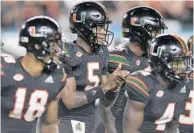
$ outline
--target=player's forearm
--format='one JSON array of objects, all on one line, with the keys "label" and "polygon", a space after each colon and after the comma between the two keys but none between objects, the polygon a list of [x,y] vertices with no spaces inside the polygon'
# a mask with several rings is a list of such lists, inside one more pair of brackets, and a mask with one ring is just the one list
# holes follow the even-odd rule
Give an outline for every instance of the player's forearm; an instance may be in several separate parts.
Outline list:
[{"label": "player's forearm", "polygon": [[65,105],[68,109],[71,109],[82,106],[88,103],[88,100],[86,96],[85,92],[81,91],[75,91],[72,93],[64,93],[63,97],[62,95],[62,100]]},{"label": "player's forearm", "polygon": [[142,125],[144,117],[144,107],[145,107],[144,103],[135,101],[128,99],[127,104],[126,102],[125,110],[123,116],[123,133],[140,133],[140,131],[139,130]]},{"label": "player's forearm", "polygon": [[74,96],[76,97],[74,98],[75,100],[73,107],[74,108],[82,106],[87,104],[90,103],[94,102],[96,99],[100,98],[104,98],[104,93],[101,87],[102,86],[96,86],[98,87],[94,87],[90,89],[89,90],[84,92],[82,91],[76,91]]},{"label": "player's forearm", "polygon": [[58,124],[57,123],[51,124],[47,125],[49,124],[42,123],[40,129],[40,133],[59,133],[58,126]]},{"label": "player's forearm", "polygon": [[88,102],[87,96],[86,96],[85,92],[81,91],[76,91],[75,98],[75,102],[73,108],[79,107],[87,104]]},{"label": "player's forearm", "polygon": [[99,109],[101,118],[103,122],[108,133],[117,133],[115,126],[115,118],[112,113],[111,111],[111,107],[109,106],[110,107],[106,107],[102,104],[102,100],[99,105]]},{"label": "player's forearm", "polygon": [[[41,117],[40,120],[40,130],[39,128],[40,132],[38,133],[59,133],[58,129],[59,123],[60,122],[57,118],[55,121],[51,121],[48,119],[44,117]],[[54,114],[50,114],[51,116]]]},{"label": "player's forearm", "polygon": [[87,104],[90,103],[94,102],[95,100],[99,98],[103,98],[104,97],[104,93],[101,87],[102,86],[96,86],[98,87],[94,87],[90,89],[89,90],[84,92],[85,91],[78,91],[75,89],[67,88],[63,89],[65,90],[62,94],[62,98],[63,102],[66,106],[69,110],[70,109],[82,106]]},{"label": "player's forearm", "polygon": [[[109,97],[110,95],[110,99],[113,100],[116,96],[117,93],[113,92],[110,91],[110,92],[111,93],[107,92],[113,88],[118,88],[118,87],[120,84],[120,80],[116,78],[118,80],[113,80],[115,75],[112,75],[112,78],[111,76],[109,77],[110,79],[113,78],[110,82],[105,83],[101,85],[91,88],[84,92],[78,91],[75,90],[77,89],[71,89],[74,90],[70,93],[72,93],[74,97],[73,100],[74,100],[73,102],[73,106],[70,108],[74,108],[82,106],[86,104],[94,102],[95,100],[99,98],[102,99],[104,98],[104,94],[106,91]],[[70,100],[72,96],[68,95],[69,98],[70,96]]]}]

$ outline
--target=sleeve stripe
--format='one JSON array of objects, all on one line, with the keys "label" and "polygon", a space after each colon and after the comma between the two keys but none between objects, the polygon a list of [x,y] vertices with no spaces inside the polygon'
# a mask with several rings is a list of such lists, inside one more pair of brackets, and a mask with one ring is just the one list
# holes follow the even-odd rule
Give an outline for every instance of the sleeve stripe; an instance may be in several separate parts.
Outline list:
[{"label": "sleeve stripe", "polygon": [[109,54],[109,62],[119,62],[124,64],[129,65],[129,61],[124,57],[119,55],[113,54]]},{"label": "sleeve stripe", "polygon": [[185,53],[187,53],[188,52],[186,46],[185,42],[180,38],[179,37],[175,35],[170,35],[176,38],[181,45],[184,52]]},{"label": "sleeve stripe", "polygon": [[149,95],[146,91],[142,89],[143,88],[139,86],[139,85],[132,81],[127,81],[127,83],[132,85],[136,87],[138,89],[140,89],[138,90],[147,96],[149,96]]},{"label": "sleeve stripe", "polygon": [[144,82],[138,78],[133,76],[129,76],[126,81],[129,83],[134,85],[135,83],[136,85],[135,86],[140,90],[142,90],[142,92],[143,92],[149,95],[148,93],[147,93],[148,89]]},{"label": "sleeve stripe", "polygon": [[117,64],[122,63],[123,65],[130,66],[130,65],[122,62],[109,60],[109,63],[116,63]]},{"label": "sleeve stripe", "polygon": [[126,60],[127,59],[123,56],[116,54],[110,54],[109,52],[109,56],[118,57],[122,58]]},{"label": "sleeve stripe", "polygon": [[128,76],[130,77],[126,78],[130,80],[131,79],[138,83],[139,85],[140,83],[142,87],[143,85],[144,90],[146,90],[147,92],[148,88],[144,82],[140,79],[134,76]]}]

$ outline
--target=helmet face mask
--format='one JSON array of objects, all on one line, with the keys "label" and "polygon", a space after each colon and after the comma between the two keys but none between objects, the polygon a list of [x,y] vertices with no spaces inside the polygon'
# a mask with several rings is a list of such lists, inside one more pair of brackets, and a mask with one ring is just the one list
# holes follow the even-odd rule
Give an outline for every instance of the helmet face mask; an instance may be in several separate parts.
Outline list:
[{"label": "helmet face mask", "polygon": [[[60,48],[58,43],[54,42],[51,42],[47,45],[44,41],[43,44],[44,43],[43,45],[45,45],[41,48],[40,49],[39,45],[35,45],[36,48],[37,46],[37,50],[36,54],[38,59],[43,61],[45,64],[49,64],[51,62],[48,60],[52,60],[56,59],[55,60],[60,56],[61,52],[61,48]],[[39,48],[39,52],[38,50]]]},{"label": "helmet face mask", "polygon": [[38,16],[28,19],[22,27],[21,31],[20,32],[20,39],[19,44],[27,49],[27,52],[29,52],[33,53],[36,58],[45,64],[46,68],[48,68],[49,71],[51,67],[50,68],[51,63],[53,67],[55,65],[57,66],[59,62],[60,61],[55,61],[58,57],[60,53],[61,49],[61,30],[57,22],[53,19],[49,17],[43,16]]},{"label": "helmet face mask", "polygon": [[194,63],[193,65],[194,61],[194,55],[192,54],[191,53],[191,57],[189,61],[189,66],[191,70],[194,70]]},{"label": "helmet face mask", "polygon": [[191,70],[194,70],[194,64],[193,63],[194,61],[194,57],[193,50],[194,52],[193,47],[193,42],[194,44],[193,38],[193,34],[188,40],[187,45],[191,54],[191,58],[189,62],[189,68],[190,66]]},{"label": "helmet face mask", "polygon": [[173,35],[160,35],[154,39],[150,45],[150,50],[148,55],[150,60],[149,60],[151,65],[153,69],[161,75],[165,77],[171,81],[176,81],[178,82],[182,80],[184,76],[182,75],[184,75],[190,71],[189,63],[190,59],[188,48],[184,42],[181,38]]},{"label": "helmet face mask", "polygon": [[113,22],[109,19],[109,18],[106,10],[104,6],[99,3],[95,2],[82,2],[76,5],[71,9],[69,19],[71,32],[76,34],[80,37],[87,42],[87,44],[91,46],[93,48],[97,48],[101,45],[110,45],[112,41],[114,36],[113,32],[109,31],[109,24]]},{"label": "helmet face mask", "polygon": [[109,31],[108,30],[109,26],[110,25],[106,24],[102,26],[98,26],[94,28],[93,29],[93,35],[94,33],[93,37],[95,38],[95,42],[94,43],[98,45],[104,45],[109,46],[112,42],[114,36],[113,32]]},{"label": "helmet face mask", "polygon": [[188,67],[189,61],[190,58],[188,57],[172,57],[172,60],[166,64],[166,65],[170,72],[171,71],[177,78],[179,77],[183,77],[181,76],[189,72],[190,70],[189,65]]},{"label": "helmet face mask", "polygon": [[164,33],[164,28],[155,27],[150,25],[146,25],[148,26],[144,26],[147,32],[151,38],[153,38],[159,35]]}]

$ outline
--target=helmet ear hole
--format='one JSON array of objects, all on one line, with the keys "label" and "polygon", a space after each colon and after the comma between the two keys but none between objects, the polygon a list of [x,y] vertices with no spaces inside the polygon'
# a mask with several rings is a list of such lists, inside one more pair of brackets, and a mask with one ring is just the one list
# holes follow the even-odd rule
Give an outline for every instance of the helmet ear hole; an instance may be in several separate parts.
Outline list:
[{"label": "helmet ear hole", "polygon": [[164,68],[164,65],[159,61],[158,60],[157,67],[158,65],[157,69],[159,73],[163,72]]},{"label": "helmet ear hole", "polygon": [[151,57],[150,61],[151,59],[150,64],[152,68],[153,68],[159,73],[163,71],[163,66],[161,62],[160,62],[158,58],[153,56],[154,57]]}]

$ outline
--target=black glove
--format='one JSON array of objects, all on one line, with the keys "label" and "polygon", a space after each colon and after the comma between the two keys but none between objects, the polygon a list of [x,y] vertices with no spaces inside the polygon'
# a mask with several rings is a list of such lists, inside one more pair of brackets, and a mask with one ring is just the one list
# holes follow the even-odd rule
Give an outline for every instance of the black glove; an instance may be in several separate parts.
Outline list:
[{"label": "black glove", "polygon": [[72,67],[71,66],[67,64],[63,64],[63,66],[64,70],[67,75],[67,78],[75,76],[73,74]]}]

